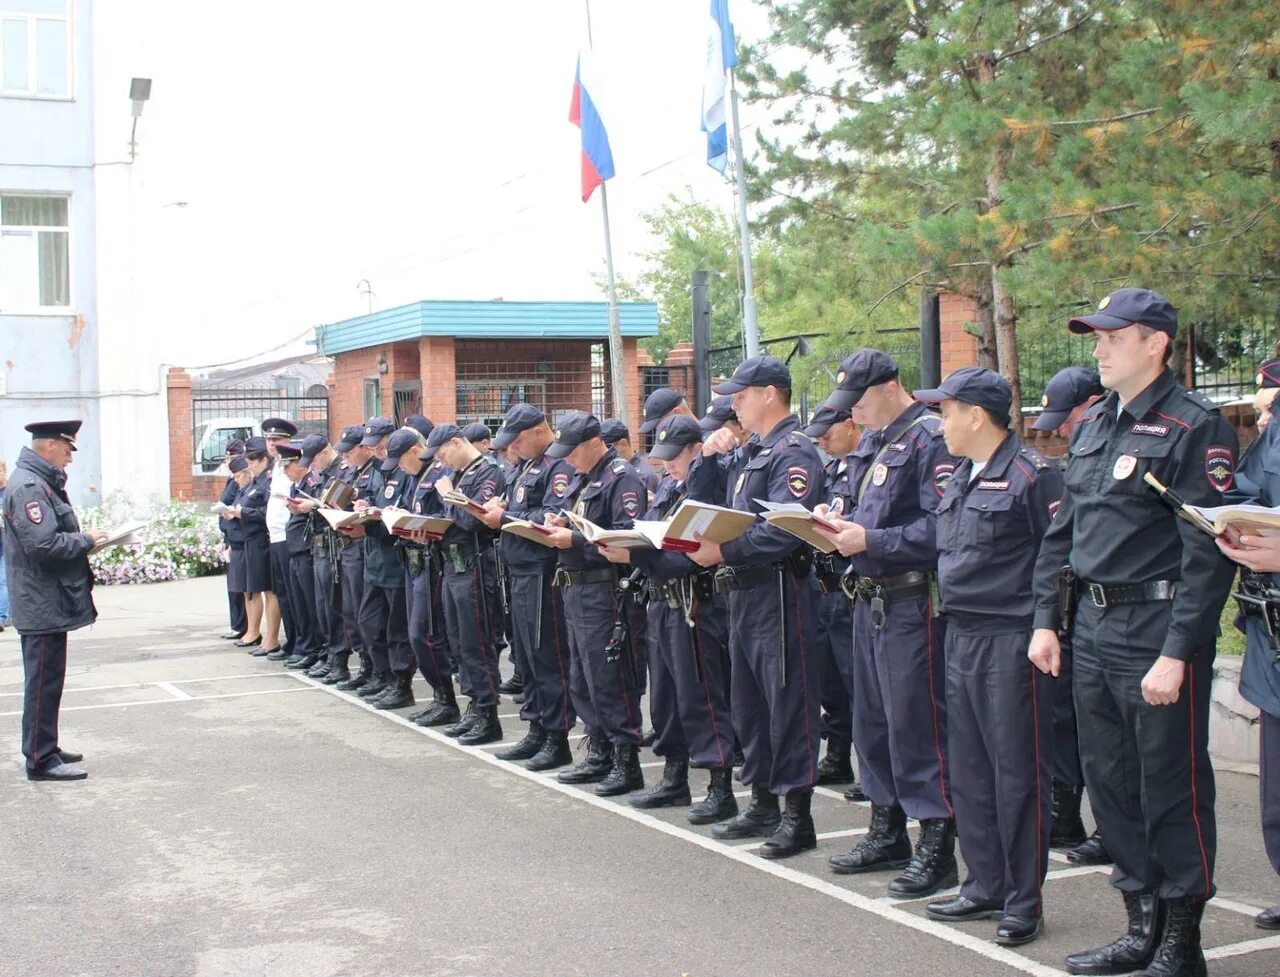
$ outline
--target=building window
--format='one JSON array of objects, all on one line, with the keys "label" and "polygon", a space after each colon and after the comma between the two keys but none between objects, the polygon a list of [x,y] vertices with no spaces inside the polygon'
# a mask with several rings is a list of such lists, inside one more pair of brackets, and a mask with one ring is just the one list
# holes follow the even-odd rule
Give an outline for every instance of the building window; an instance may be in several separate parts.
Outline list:
[{"label": "building window", "polygon": [[0,312],[27,312],[51,309],[68,309],[70,304],[68,197],[2,194],[0,198]]},{"label": "building window", "polygon": [[19,96],[68,97],[71,92],[70,35],[69,0],[0,0],[0,95]]},{"label": "building window", "polygon": [[363,383],[363,401],[364,417],[370,418],[381,415],[381,402],[380,381],[376,378],[364,378]]}]

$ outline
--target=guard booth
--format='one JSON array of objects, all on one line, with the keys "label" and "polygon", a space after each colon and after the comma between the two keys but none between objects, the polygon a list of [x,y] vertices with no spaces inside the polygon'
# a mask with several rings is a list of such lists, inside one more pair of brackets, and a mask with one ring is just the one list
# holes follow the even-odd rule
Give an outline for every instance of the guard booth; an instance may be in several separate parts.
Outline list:
[{"label": "guard booth", "polygon": [[[521,401],[537,405],[553,423],[570,410],[588,410],[601,417],[614,416],[608,349],[608,303],[601,302],[423,301],[317,327],[317,352],[333,358],[333,381],[330,391],[330,435],[375,414],[389,417],[399,424],[410,414],[423,413],[434,421],[481,422],[496,431],[509,407]],[[643,405],[637,341],[658,334],[658,309],[654,303],[620,303],[619,312],[624,350],[628,424],[638,429]]]}]

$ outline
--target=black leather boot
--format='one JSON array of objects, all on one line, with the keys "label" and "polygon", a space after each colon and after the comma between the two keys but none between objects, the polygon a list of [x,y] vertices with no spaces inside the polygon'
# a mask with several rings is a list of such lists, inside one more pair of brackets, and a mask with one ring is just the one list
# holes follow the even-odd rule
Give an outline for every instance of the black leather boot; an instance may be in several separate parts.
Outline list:
[{"label": "black leather boot", "polygon": [[360,657],[360,668],[357,674],[353,677],[337,684],[338,691],[356,691],[362,688],[372,680],[374,672],[371,658],[361,652]]},{"label": "black leather boot", "polygon": [[688,777],[688,761],[686,757],[669,757],[665,759],[662,780],[651,788],[628,799],[633,807],[644,809],[679,806],[687,806],[691,804],[691,795]]},{"label": "black leather boot", "polygon": [[1128,927],[1125,933],[1112,943],[1095,949],[1067,956],[1065,960],[1068,973],[1080,975],[1107,975],[1124,974],[1143,969],[1152,962],[1164,928],[1167,905],[1153,893],[1140,893],[1122,892],[1128,919]]},{"label": "black leather boot", "polygon": [[498,715],[498,706],[495,704],[487,707],[481,707],[477,709],[477,717],[473,722],[468,730],[457,737],[459,744],[469,746],[474,746],[501,741],[503,737],[503,731]]},{"label": "black leather boot", "polygon": [[392,679],[386,691],[371,703],[379,710],[386,710],[397,709],[415,705],[416,699],[412,690],[413,670],[405,670],[393,674]]},{"label": "black leather boot", "polygon": [[912,847],[906,828],[906,816],[901,807],[896,804],[890,807],[873,804],[869,832],[850,852],[829,856],[828,863],[835,874],[855,874],[886,869],[898,869],[907,865],[912,855]]},{"label": "black leather boot", "polygon": [[1166,918],[1161,941],[1151,962],[1142,973],[1143,977],[1207,977],[1207,967],[1201,944],[1201,925],[1205,904],[1203,899],[1178,898],[1168,900]]},{"label": "black leather boot", "polygon": [[811,789],[798,789],[787,792],[785,807],[779,826],[757,851],[761,857],[772,859],[786,858],[817,847],[815,827],[810,813],[812,793]]},{"label": "black leather boot", "polygon": [[315,662],[306,672],[306,676],[315,679],[322,678],[328,671],[332,665],[333,654],[327,654],[317,658]]},{"label": "black leather boot", "polygon": [[387,689],[391,677],[389,673],[375,671],[369,681],[356,691],[356,695],[361,698],[367,700],[375,698]]},{"label": "black leather boot", "polygon": [[595,793],[601,797],[615,796],[643,789],[644,779],[639,758],[639,749],[636,745],[618,744],[613,747],[613,766],[603,780],[596,786]]},{"label": "black leather boot", "polygon": [[781,821],[781,816],[777,796],[756,785],[752,785],[752,801],[747,810],[730,821],[720,823],[713,826],[712,835],[723,840],[747,839],[758,837],[768,837],[774,833]]},{"label": "black leather boot", "polygon": [[817,768],[817,785],[849,784],[856,780],[851,761],[851,742],[830,736],[826,740],[826,751]]},{"label": "black leather boot", "polygon": [[535,756],[541,749],[546,740],[546,732],[537,720],[531,722],[524,737],[515,745],[494,754],[497,758],[509,761],[528,760]]},{"label": "black leather boot", "polygon": [[1081,844],[1067,852],[1066,856],[1069,862],[1074,865],[1102,865],[1111,864],[1113,860],[1099,830],[1095,829],[1092,835]]},{"label": "black leather boot", "polygon": [[1052,784],[1052,816],[1050,840],[1050,848],[1073,848],[1085,842],[1087,836],[1080,813],[1083,788],[1055,780]]},{"label": "black leather boot", "polygon": [[475,701],[471,700],[459,719],[451,725],[445,726],[442,732],[452,738],[457,738],[469,731],[471,727],[478,719],[479,711]]},{"label": "black leather boot", "polygon": [[611,746],[607,740],[598,740],[593,738],[588,740],[588,752],[583,761],[566,771],[561,772],[557,778],[560,782],[572,784],[594,783],[603,780],[612,768],[612,755]]},{"label": "black leather boot", "polygon": [[955,846],[955,823],[950,819],[927,819],[922,821],[919,839],[912,857],[901,874],[889,883],[888,889],[891,894],[901,897],[915,897],[926,896],[958,883],[958,868],[954,852]]},{"label": "black leather boot", "polygon": [[320,661],[319,655],[311,654],[301,657],[292,657],[285,662],[285,667],[294,670],[309,670]]},{"label": "black leather boot", "polygon": [[1268,930],[1280,930],[1280,904],[1264,910],[1255,917],[1255,924],[1258,928]]},{"label": "black leather boot", "polygon": [[572,762],[572,755],[568,740],[568,734],[562,731],[548,731],[545,736],[541,749],[525,764],[525,768],[531,771],[541,771],[550,770],[565,766]]},{"label": "black leather boot", "polygon": [[351,676],[348,665],[350,652],[337,652],[332,655],[328,670],[319,678],[323,685],[338,686],[342,683],[351,680]]},{"label": "black leather boot", "polygon": [[856,780],[845,790],[842,795],[845,800],[849,802],[865,802],[869,800],[865,793],[864,793],[860,783]]},{"label": "black leather boot", "polygon": [[690,809],[687,820],[694,825],[709,824],[725,821],[738,815],[739,809],[732,787],[732,767],[710,768],[710,780],[706,797]]},{"label": "black leather boot", "polygon": [[498,688],[499,693],[509,695],[519,694],[523,692],[523,681],[517,676],[513,675],[512,677],[502,682]]},{"label": "black leather boot", "polygon": [[433,703],[424,710],[413,720],[415,724],[424,727],[430,727],[451,725],[459,721],[460,715],[451,682],[433,690]]}]

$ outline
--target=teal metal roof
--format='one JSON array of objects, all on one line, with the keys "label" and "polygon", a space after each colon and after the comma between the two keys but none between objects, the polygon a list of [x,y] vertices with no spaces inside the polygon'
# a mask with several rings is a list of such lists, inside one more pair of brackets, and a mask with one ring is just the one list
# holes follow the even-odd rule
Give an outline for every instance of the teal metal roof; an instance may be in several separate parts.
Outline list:
[{"label": "teal metal roof", "polygon": [[[320,352],[329,355],[427,336],[452,336],[459,339],[608,339],[608,304],[604,302],[422,301],[316,327],[316,344]],[[656,303],[624,302],[618,304],[620,325],[623,337],[648,337],[658,334],[659,318]]]}]

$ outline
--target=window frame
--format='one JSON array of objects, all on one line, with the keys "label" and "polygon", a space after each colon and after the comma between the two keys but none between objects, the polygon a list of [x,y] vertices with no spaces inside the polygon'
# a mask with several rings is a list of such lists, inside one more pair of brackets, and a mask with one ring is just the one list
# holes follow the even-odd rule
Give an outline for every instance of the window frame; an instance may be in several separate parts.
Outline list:
[{"label": "window frame", "polygon": [[[65,227],[50,225],[8,225],[0,222],[0,232],[7,230],[30,231],[35,232],[55,230],[64,230],[67,236],[67,285],[68,303],[64,306],[44,306],[39,304],[28,307],[0,307],[0,316],[75,316],[76,300],[73,270],[76,258],[72,229],[74,221],[74,194],[63,191],[42,191],[11,189],[0,189],[0,197],[31,197],[58,198],[66,201],[67,214]],[[39,245],[37,237],[37,275],[39,275]],[[39,294],[39,281],[37,280],[35,293]]]},{"label": "window frame", "polygon": [[[66,0],[66,13],[62,15],[6,11],[4,0],[0,0],[0,20],[25,21],[27,30],[28,61],[27,72],[28,90],[11,90],[3,87],[3,47],[0,45],[0,98],[24,99],[42,101],[68,102],[75,100],[75,41],[74,28],[75,0]],[[37,21],[47,21],[63,24],[66,38],[66,65],[67,91],[63,93],[41,93],[37,91],[38,67]]]}]

